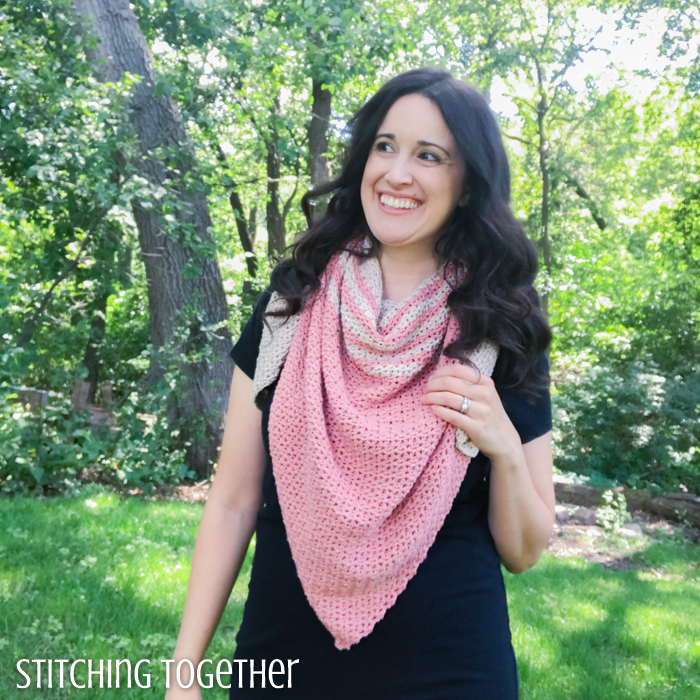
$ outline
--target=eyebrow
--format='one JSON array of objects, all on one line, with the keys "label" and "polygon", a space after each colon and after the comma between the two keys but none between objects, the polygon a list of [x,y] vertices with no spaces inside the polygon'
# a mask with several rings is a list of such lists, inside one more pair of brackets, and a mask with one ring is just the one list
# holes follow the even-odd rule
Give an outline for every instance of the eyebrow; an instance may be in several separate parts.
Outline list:
[{"label": "eyebrow", "polygon": [[[450,158],[451,153],[444,147],[434,143],[422,140],[417,143],[421,146],[430,146],[435,147],[441,150]],[[375,137],[375,141],[380,138],[389,138],[395,140],[395,135],[390,133],[380,133]]]}]

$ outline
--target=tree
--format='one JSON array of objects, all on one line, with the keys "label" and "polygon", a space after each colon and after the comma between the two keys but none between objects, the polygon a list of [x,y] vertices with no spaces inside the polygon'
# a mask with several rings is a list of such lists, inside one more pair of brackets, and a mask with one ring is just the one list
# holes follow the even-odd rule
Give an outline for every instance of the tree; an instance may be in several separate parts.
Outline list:
[{"label": "tree", "polygon": [[231,337],[226,325],[229,315],[219,269],[210,232],[211,222],[204,189],[198,177],[190,143],[175,103],[169,95],[160,93],[151,53],[128,0],[74,0],[75,11],[97,41],[86,41],[85,51],[100,82],[117,83],[127,72],[142,78],[133,89],[128,106],[131,125],[140,142],[141,154],[130,163],[152,188],[151,200],[134,199],[132,207],[139,234],[140,252],[147,272],[151,336],[154,350],[151,372],[154,379],[162,376],[173,348],[184,383],[182,394],[173,393],[168,413],[172,419],[179,419],[184,439],[188,443],[188,462],[198,475],[206,475],[215,461],[223,430],[222,415],[226,405],[232,370],[230,363],[222,360],[230,349]]},{"label": "tree", "polygon": [[[590,51],[596,50],[595,40],[598,33],[580,21],[579,14],[590,5],[580,0],[544,4],[523,0],[516,0],[490,5],[481,0],[461,4],[461,13],[449,13],[449,20],[435,30],[436,40],[457,64],[461,64],[472,78],[489,93],[496,77],[502,81],[518,109],[519,129],[505,129],[505,136],[524,150],[523,159],[526,167],[536,166],[539,176],[538,211],[529,210],[526,222],[529,233],[541,251],[546,279],[539,289],[543,307],[548,314],[551,281],[558,265],[552,239],[552,215],[560,205],[566,189],[583,203],[596,226],[602,231],[607,225],[602,203],[598,201],[595,190],[584,180],[590,173],[585,170],[576,172],[583,159],[575,157],[575,146],[581,143],[581,131],[601,128],[596,120],[602,115],[601,105],[611,102],[607,95],[601,95],[593,84],[582,94],[576,92],[568,81],[568,73]],[[596,6],[601,13],[614,8],[616,3],[606,2]],[[535,206],[534,199],[529,197],[528,208]],[[457,38],[454,48],[447,41]],[[566,241],[560,241],[559,250],[566,246]]]}]

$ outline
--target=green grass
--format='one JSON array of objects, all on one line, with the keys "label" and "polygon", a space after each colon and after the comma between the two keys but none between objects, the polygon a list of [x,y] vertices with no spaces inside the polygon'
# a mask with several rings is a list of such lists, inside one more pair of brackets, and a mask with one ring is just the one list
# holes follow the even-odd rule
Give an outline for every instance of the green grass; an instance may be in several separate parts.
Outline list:
[{"label": "green grass", "polygon": [[[79,497],[53,500],[24,499],[0,500],[0,698],[130,698],[164,697],[164,672],[160,659],[171,656],[179,626],[192,550],[203,505],[174,502],[153,503],[133,498],[124,500],[95,488]],[[618,700],[622,698],[690,700],[700,699],[700,548],[661,534],[629,555],[658,571],[614,571],[576,559],[558,559],[545,553],[537,566],[518,576],[506,574],[513,637],[519,664],[522,700]],[[16,672],[17,659],[151,659],[151,689],[16,689],[25,680]],[[207,657],[217,660],[231,657],[247,591],[252,547]],[[226,698],[224,689],[205,690],[204,697]],[[76,678],[82,683],[87,675],[80,665]]]},{"label": "green grass", "polygon": [[[179,629],[194,541],[204,505],[175,502],[154,503],[134,498],[123,499],[95,489],[91,495],[59,500],[12,499],[0,501],[0,698],[13,698],[131,698],[164,697],[164,666],[159,660],[171,657]],[[151,689],[80,689],[15,688],[26,681],[16,670],[17,660],[22,659],[132,659],[151,659],[151,683]],[[207,656],[215,660],[231,657],[244,606],[253,551],[252,546]],[[76,668],[77,681],[84,684],[85,668],[82,664]],[[225,691],[209,691],[209,697],[226,697]],[[36,678],[35,666],[29,676]]]},{"label": "green grass", "polygon": [[698,563],[700,548],[661,535],[630,558],[662,571],[661,578],[651,571],[612,571],[576,558],[560,559],[545,553],[536,567],[518,576],[506,574],[513,641],[518,657],[522,700],[592,700],[633,698],[637,700],[697,700],[700,696],[700,583]]}]

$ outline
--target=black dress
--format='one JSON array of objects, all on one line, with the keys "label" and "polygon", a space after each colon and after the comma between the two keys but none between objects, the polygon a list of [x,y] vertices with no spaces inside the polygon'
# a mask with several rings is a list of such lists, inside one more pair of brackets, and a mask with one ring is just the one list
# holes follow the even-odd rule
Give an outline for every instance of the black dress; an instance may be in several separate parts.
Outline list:
[{"label": "black dress", "polygon": [[[481,452],[472,459],[454,505],[415,576],[370,634],[348,650],[336,650],[332,636],[316,616],[305,595],[292,558],[279,505],[269,452],[268,425],[272,391],[262,409],[263,440],[269,457],[263,483],[264,505],[257,516],[256,543],[247,598],[235,652],[233,669],[230,698],[257,698],[280,697],[308,700],[518,700],[518,673],[511,637],[504,582],[500,562],[487,522],[490,462]],[[551,430],[551,407],[549,391],[534,405],[528,404],[517,391],[496,388],[523,444]],[[246,375],[253,378],[263,325],[263,314],[270,296],[269,288],[262,296],[230,355]],[[276,673],[269,675],[271,661],[281,660],[272,667]],[[545,354],[538,361],[548,367]],[[262,663],[266,662],[263,688]]]}]

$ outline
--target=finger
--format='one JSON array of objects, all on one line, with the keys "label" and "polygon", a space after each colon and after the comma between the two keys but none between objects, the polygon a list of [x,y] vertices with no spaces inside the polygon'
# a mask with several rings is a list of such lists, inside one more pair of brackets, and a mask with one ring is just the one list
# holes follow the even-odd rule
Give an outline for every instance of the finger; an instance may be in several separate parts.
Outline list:
[{"label": "finger", "polygon": [[464,430],[469,437],[470,433],[470,430],[474,431],[476,425],[476,421],[468,416],[469,415],[458,413],[460,412],[444,406],[434,404],[430,406],[435,415],[458,428]]},{"label": "finger", "polygon": [[490,379],[474,367],[458,363],[444,365],[436,370],[431,377],[436,377],[450,375],[458,377],[472,384],[479,384]]},{"label": "finger", "polygon": [[461,409],[464,400],[463,396],[449,392],[431,392],[423,395],[422,400],[424,404],[445,406],[457,411]]},{"label": "finger", "polygon": [[449,375],[436,377],[429,380],[424,389],[424,393],[436,391],[448,391],[463,396],[468,396],[474,399],[479,394],[479,390],[475,384],[468,382],[461,378]]}]

